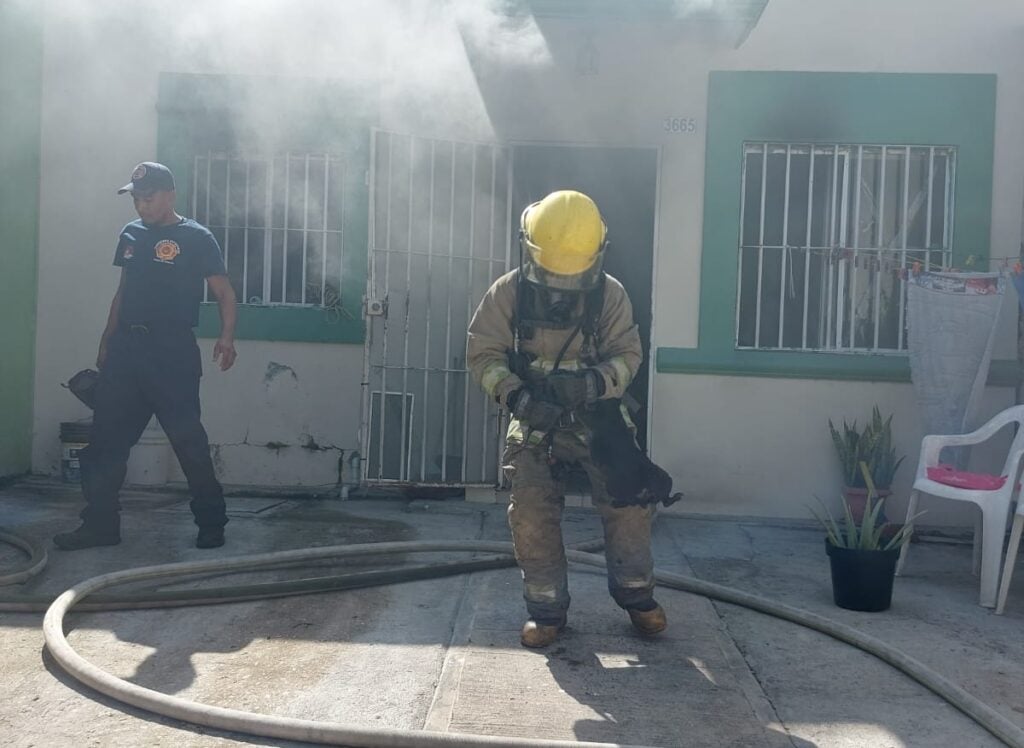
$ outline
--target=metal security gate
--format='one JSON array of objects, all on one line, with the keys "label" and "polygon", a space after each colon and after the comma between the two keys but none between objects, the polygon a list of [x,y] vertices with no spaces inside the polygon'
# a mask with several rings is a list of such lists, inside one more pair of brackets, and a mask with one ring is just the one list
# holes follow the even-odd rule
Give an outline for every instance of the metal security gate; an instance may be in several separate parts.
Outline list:
[{"label": "metal security gate", "polygon": [[501,425],[499,410],[474,382],[465,367],[466,329],[476,306],[493,281],[509,269],[512,246],[510,149],[489,144],[454,142],[374,130],[371,149],[370,190],[369,267],[366,305],[367,325],[361,437],[363,480],[371,484],[472,485],[497,483]]}]

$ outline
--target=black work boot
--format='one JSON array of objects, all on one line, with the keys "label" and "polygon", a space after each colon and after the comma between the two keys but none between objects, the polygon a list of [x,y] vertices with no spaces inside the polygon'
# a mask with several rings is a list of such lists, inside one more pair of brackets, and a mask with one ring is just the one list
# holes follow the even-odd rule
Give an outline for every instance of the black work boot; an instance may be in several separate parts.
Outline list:
[{"label": "black work boot", "polygon": [[207,549],[220,547],[224,545],[225,540],[223,527],[215,526],[199,527],[195,547],[203,549]]},{"label": "black work boot", "polygon": [[53,540],[56,547],[62,550],[77,550],[105,546],[112,546],[120,543],[120,535],[118,526],[113,526],[101,528],[84,522],[80,527],[73,531],[56,535]]}]

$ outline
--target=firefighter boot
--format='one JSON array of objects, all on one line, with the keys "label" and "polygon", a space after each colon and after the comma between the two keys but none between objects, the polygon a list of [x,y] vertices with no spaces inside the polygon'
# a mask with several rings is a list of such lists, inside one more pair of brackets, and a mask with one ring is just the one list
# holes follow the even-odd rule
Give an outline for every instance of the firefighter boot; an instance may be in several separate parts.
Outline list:
[{"label": "firefighter boot", "polygon": [[94,524],[84,523],[72,532],[62,533],[54,536],[54,545],[60,550],[77,550],[103,546],[112,546],[120,543],[120,533],[118,524],[101,527]]},{"label": "firefighter boot", "polygon": [[197,535],[195,546],[201,549],[209,549],[223,546],[225,541],[223,527],[219,526],[205,526],[199,528]]},{"label": "firefighter boot", "polygon": [[663,608],[652,601],[653,607],[645,610],[631,608],[627,610],[633,626],[642,636],[651,636],[663,632],[667,627],[667,617]]},{"label": "firefighter boot", "polygon": [[521,644],[528,648],[543,648],[553,643],[566,624],[566,619],[563,615],[560,621],[554,624],[540,623],[531,617],[523,626],[521,632]]}]

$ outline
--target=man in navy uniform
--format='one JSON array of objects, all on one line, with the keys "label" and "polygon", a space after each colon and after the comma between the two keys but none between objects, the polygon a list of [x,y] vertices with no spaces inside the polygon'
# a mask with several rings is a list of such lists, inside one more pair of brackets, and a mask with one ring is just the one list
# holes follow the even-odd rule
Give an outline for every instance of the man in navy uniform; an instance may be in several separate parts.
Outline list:
[{"label": "man in navy uniform", "polygon": [[90,445],[81,452],[82,489],[87,505],[81,513],[82,525],[74,531],[54,536],[55,546],[66,551],[120,543],[119,491],[124,482],[129,454],[154,414],[164,429],[185,474],[193,498],[190,505],[198,530],[196,546],[203,549],[223,546],[226,517],[222,488],[216,477],[209,450],[208,438],[200,420],[199,384],[203,366],[194,334],[205,281],[220,310],[221,332],[212,356],[223,372],[235,362],[234,333],[237,304],[216,239],[206,227],[175,212],[175,183],[170,169],[158,163],[144,162],[135,167],[130,182],[117,192],[131,194],[139,219],[123,227],[113,262],[122,272],[99,348],[97,363],[99,372]]}]

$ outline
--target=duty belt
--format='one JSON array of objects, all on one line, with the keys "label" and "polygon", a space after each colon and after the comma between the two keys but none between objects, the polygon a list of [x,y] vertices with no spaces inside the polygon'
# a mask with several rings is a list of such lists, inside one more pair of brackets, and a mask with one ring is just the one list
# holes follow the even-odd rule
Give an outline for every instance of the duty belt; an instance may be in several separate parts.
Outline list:
[{"label": "duty belt", "polygon": [[184,323],[151,323],[134,323],[121,325],[120,328],[123,332],[134,335],[145,335],[187,331],[191,329],[191,325]]}]

